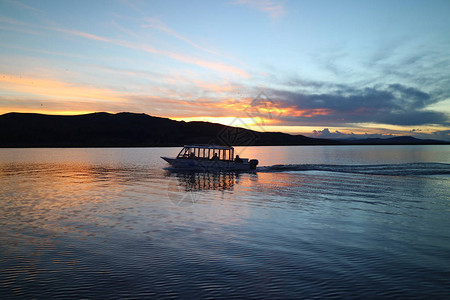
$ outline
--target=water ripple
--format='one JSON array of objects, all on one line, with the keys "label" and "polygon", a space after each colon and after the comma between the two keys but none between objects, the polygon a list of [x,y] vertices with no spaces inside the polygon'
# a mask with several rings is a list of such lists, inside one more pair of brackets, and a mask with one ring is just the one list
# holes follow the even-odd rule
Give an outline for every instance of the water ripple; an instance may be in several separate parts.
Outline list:
[{"label": "water ripple", "polygon": [[407,163],[405,164],[390,164],[368,165],[339,165],[317,164],[300,164],[276,165],[256,168],[258,172],[282,172],[305,171],[321,171],[345,173],[381,175],[401,176],[424,175],[450,175],[450,164],[440,163]]},{"label": "water ripple", "polygon": [[[103,162],[0,163],[0,295],[1,299],[96,298],[144,299],[151,298],[277,298],[282,299],[313,298],[445,298],[450,293],[448,255],[450,247],[448,189],[449,164],[356,165],[286,165],[259,168],[256,173],[192,173],[174,174],[158,168],[125,160],[118,163]],[[180,202],[189,192],[194,200],[189,203]]]}]

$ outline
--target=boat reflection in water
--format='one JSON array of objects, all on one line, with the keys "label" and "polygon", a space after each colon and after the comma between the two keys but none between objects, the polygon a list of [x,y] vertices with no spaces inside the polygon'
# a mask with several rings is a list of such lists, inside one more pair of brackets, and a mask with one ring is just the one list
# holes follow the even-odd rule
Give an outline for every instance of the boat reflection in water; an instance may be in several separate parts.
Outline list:
[{"label": "boat reflection in water", "polygon": [[236,179],[240,177],[240,173],[236,172],[228,172],[224,171],[212,172],[179,172],[169,171],[167,175],[177,179],[178,185],[183,188],[184,191],[193,191],[216,190],[222,191],[227,190],[232,190],[234,186]]},{"label": "boat reflection in water", "polygon": [[208,191],[232,191],[236,182],[238,182],[241,175],[239,172],[219,171],[216,172],[168,171],[167,176],[171,177],[168,188],[168,197],[176,206],[188,206],[193,204],[208,196]]}]

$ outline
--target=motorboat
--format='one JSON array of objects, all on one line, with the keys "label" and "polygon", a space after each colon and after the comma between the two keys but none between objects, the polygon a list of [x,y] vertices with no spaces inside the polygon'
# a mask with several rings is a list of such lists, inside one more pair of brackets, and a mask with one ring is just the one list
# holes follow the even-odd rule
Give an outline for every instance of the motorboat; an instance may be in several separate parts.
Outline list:
[{"label": "motorboat", "polygon": [[247,170],[255,170],[258,163],[257,159],[240,158],[239,155],[234,156],[235,151],[233,147],[213,145],[185,145],[176,157],[172,158],[168,157],[161,157],[173,167],[182,169],[206,171],[211,170],[230,170],[234,171]]}]

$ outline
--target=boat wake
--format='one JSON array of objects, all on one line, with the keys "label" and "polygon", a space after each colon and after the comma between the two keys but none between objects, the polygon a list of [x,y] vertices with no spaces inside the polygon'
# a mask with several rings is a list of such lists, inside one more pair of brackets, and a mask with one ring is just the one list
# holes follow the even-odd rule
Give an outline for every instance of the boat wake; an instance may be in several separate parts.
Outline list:
[{"label": "boat wake", "polygon": [[450,175],[450,164],[440,163],[406,163],[404,164],[389,164],[367,165],[342,165],[320,164],[299,164],[277,165],[256,167],[258,172],[291,172],[314,171],[319,171],[360,174],[377,175],[404,176],[427,175]]}]

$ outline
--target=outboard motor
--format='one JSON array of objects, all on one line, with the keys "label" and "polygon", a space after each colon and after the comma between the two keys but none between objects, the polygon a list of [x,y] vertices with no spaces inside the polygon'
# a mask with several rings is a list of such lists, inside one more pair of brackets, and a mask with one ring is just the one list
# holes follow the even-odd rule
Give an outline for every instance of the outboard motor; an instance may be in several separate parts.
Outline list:
[{"label": "outboard motor", "polygon": [[250,167],[251,170],[255,170],[257,165],[258,165],[259,161],[256,159],[252,159],[249,161]]}]

